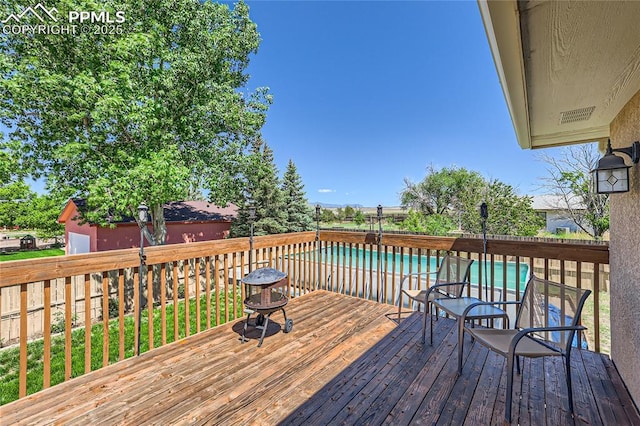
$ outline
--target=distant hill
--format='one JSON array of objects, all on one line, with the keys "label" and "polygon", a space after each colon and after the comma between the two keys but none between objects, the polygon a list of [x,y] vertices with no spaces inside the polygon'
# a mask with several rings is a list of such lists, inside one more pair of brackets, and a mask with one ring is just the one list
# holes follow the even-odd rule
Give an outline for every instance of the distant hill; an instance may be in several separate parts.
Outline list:
[{"label": "distant hill", "polygon": [[348,206],[350,206],[353,208],[360,209],[364,207],[360,204],[335,204],[327,203],[313,202],[309,204],[313,207],[317,205],[319,205],[323,208],[344,208]]}]

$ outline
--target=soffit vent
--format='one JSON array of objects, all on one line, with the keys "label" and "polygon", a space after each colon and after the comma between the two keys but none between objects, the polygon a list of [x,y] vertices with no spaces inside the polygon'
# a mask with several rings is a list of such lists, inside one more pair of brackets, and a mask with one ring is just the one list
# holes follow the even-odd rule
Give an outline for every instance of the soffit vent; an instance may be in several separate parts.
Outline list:
[{"label": "soffit vent", "polygon": [[576,122],[581,121],[585,121],[590,119],[592,114],[595,109],[595,106],[588,107],[562,112],[560,115],[560,124],[564,124]]}]

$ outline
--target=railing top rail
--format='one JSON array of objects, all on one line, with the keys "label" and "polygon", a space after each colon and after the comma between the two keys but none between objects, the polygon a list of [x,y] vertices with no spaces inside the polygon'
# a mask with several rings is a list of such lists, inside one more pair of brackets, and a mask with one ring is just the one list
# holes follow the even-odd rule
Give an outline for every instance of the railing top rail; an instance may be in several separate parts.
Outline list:
[{"label": "railing top rail", "polygon": [[[495,239],[487,239],[487,254],[543,258],[571,261],[578,261],[605,264],[609,264],[609,249],[608,244],[591,244],[587,243],[530,241]],[[483,239],[474,238],[438,237],[431,236],[383,233],[381,244],[387,246],[481,253],[483,249]],[[377,232],[357,232],[320,230],[320,240],[330,242],[340,242],[360,244],[370,244],[377,243]]]}]

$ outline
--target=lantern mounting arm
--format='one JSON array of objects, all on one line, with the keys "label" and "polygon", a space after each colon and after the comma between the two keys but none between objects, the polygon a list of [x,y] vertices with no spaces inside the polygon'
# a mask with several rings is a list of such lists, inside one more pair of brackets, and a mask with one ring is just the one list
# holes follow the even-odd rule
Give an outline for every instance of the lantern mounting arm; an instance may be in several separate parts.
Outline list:
[{"label": "lantern mounting arm", "polygon": [[618,148],[612,149],[609,140],[608,144],[607,151],[611,153],[618,152],[622,153],[628,156],[631,160],[634,165],[640,162],[640,141],[633,142],[631,146],[624,148]]}]

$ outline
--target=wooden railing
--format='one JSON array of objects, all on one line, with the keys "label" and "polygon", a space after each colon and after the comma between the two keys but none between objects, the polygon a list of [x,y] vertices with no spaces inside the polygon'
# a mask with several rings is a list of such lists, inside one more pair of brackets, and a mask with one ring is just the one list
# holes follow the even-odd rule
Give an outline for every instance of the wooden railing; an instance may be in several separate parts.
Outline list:
[{"label": "wooden railing", "polygon": [[[483,240],[355,232],[321,231],[317,242],[315,231],[254,238],[254,250],[250,252],[249,240],[245,238],[145,248],[147,266],[143,274],[143,314],[138,318],[140,260],[137,249],[133,249],[0,263],[0,341],[5,345],[17,342],[19,355],[18,393],[19,397],[136,354],[138,344],[135,331],[141,325],[141,352],[172,342],[242,316],[244,289],[239,283],[252,262],[252,267],[268,265],[285,271],[289,274],[289,296],[296,297],[319,288],[395,305],[402,276],[409,272],[429,272],[435,269],[442,255],[449,252],[476,259],[475,284],[467,290],[482,298],[487,294],[490,300],[520,293],[525,283],[520,272],[526,268],[539,276],[594,290],[589,339],[590,348],[599,351],[601,347],[600,327],[603,322],[599,294],[608,284],[608,245],[497,241],[489,240],[487,247],[487,271],[481,261]],[[35,355],[29,345],[34,342],[41,344],[42,373],[33,373],[26,367]],[[507,263],[517,271],[512,282],[508,282]],[[412,286],[426,286],[429,282],[417,280],[407,283]],[[64,347],[63,354],[52,354],[52,348]],[[63,367],[53,362],[53,357],[64,359]],[[109,318],[110,306],[114,318]]]}]

